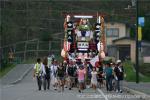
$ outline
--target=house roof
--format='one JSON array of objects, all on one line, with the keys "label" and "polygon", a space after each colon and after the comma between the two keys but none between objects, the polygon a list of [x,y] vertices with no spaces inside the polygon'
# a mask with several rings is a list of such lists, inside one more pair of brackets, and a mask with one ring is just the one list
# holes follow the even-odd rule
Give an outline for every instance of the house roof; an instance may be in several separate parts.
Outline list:
[{"label": "house roof", "polygon": [[[111,42],[115,42],[123,40],[130,40],[135,41],[135,39],[134,38],[126,37],[120,37],[122,38],[115,39]],[[149,45],[150,47],[150,41],[147,41],[143,40],[141,41],[142,45]]]},{"label": "house roof", "polygon": [[115,39],[111,42],[114,42],[126,39],[129,40],[133,40],[134,42],[135,39],[128,37],[120,37],[122,38]]}]

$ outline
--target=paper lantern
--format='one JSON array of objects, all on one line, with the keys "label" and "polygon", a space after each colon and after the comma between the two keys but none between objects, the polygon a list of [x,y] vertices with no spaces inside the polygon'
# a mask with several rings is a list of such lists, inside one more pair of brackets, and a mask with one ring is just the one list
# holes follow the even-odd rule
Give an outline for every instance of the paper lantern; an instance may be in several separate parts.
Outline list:
[{"label": "paper lantern", "polygon": [[99,52],[104,50],[104,47],[102,42],[100,40],[97,45],[98,50]]},{"label": "paper lantern", "polygon": [[64,41],[64,51],[69,51],[70,49],[70,45],[71,43],[67,41]]},{"label": "paper lantern", "polygon": [[66,56],[66,51],[65,53],[64,49],[62,49],[61,54],[61,55],[64,59]]},{"label": "paper lantern", "polygon": [[103,60],[105,58],[105,54],[104,51],[102,51],[100,52],[100,56]]}]

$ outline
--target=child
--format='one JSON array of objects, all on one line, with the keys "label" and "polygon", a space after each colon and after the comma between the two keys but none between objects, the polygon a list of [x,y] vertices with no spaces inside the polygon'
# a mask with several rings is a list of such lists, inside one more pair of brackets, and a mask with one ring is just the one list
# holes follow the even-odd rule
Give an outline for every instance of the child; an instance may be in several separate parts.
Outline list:
[{"label": "child", "polygon": [[92,87],[95,91],[96,93],[97,81],[97,74],[96,69],[97,68],[93,67],[93,71],[91,72],[92,78],[91,79],[91,83]]}]

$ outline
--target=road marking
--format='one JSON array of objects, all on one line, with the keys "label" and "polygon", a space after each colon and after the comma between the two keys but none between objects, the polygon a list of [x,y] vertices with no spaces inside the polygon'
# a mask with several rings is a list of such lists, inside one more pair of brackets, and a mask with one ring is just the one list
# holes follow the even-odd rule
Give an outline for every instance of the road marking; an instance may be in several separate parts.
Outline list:
[{"label": "road marking", "polygon": [[101,91],[103,90],[97,89],[99,93],[103,96],[105,100],[108,100],[107,96]]},{"label": "road marking", "polygon": [[2,86],[2,88],[9,88],[15,86],[13,85],[4,85],[6,86]]}]

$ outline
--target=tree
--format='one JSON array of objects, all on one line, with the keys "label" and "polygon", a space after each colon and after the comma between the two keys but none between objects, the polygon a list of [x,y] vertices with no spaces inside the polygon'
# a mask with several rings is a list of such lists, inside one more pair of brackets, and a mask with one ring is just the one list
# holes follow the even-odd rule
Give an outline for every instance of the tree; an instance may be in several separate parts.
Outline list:
[{"label": "tree", "polygon": [[143,40],[145,40],[150,41],[150,18],[149,17],[145,17],[145,24],[143,28],[142,27]]}]

